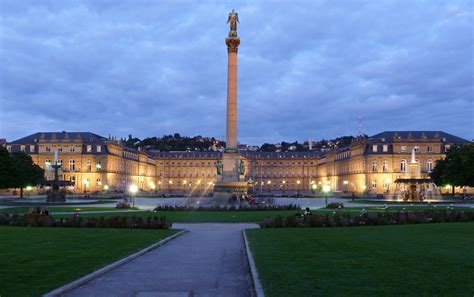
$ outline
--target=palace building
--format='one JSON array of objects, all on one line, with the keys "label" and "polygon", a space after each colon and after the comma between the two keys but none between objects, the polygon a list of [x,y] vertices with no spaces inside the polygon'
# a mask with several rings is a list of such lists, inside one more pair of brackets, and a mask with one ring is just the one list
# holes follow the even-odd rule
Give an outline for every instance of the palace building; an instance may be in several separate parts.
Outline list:
[{"label": "palace building", "polygon": [[[240,157],[245,165],[245,177],[249,182],[249,190],[256,194],[283,194],[308,193],[328,183],[334,191],[385,193],[394,187],[394,181],[405,174],[414,148],[422,177],[428,177],[437,160],[443,158],[447,150],[454,145],[470,143],[469,141],[441,131],[386,131],[370,137],[356,137],[350,146],[327,152],[312,151],[296,152],[264,152],[242,151]],[[24,152],[30,154],[34,162],[46,170],[46,179],[54,178],[48,168],[53,160],[54,152],[58,151],[58,163],[62,165],[60,173],[61,179],[74,182],[74,186],[70,190],[78,193],[115,190],[124,191],[132,184],[136,185],[143,191],[157,191],[165,193],[203,195],[212,192],[214,184],[218,179],[216,164],[223,157],[221,152],[210,151],[206,152],[167,152],[149,153],[124,147],[119,141],[88,132],[40,132],[3,145],[11,152]]]}]

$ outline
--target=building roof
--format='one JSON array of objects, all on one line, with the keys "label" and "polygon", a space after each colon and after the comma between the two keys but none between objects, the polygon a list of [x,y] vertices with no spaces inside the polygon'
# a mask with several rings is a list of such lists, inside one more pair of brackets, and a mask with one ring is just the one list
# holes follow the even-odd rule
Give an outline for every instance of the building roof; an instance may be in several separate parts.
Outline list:
[{"label": "building roof", "polygon": [[105,142],[108,138],[89,132],[69,132],[64,131],[60,132],[38,132],[11,142],[10,144],[34,144],[41,140],[47,141],[62,140],[68,140],[66,139],[76,140],[80,139],[84,143],[100,143]]},{"label": "building roof", "polygon": [[447,143],[470,143],[470,141],[453,135],[442,131],[385,131],[369,137],[369,142],[378,142],[383,140],[389,142],[395,139],[398,140],[411,140],[409,139],[418,140],[424,139],[429,141],[430,139],[439,141],[440,140]]}]

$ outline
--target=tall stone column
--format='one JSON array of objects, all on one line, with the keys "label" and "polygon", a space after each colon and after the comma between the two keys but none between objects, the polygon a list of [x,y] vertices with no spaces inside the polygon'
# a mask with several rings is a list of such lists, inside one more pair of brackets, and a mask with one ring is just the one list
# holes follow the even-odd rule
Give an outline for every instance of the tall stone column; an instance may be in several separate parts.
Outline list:
[{"label": "tall stone column", "polygon": [[225,41],[227,46],[228,54],[227,104],[226,133],[226,147],[223,155],[222,164],[217,166],[222,166],[222,171],[218,170],[218,174],[222,174],[220,180],[215,183],[214,188],[214,198],[217,203],[227,203],[228,199],[232,197],[237,197],[247,192],[247,182],[241,178],[245,170],[242,163],[238,149],[237,134],[237,77],[237,64],[238,48],[240,44],[240,39],[237,34],[238,15],[234,10],[229,14],[228,21],[230,25],[230,30],[228,36]]},{"label": "tall stone column", "polygon": [[236,36],[226,38],[226,42],[228,50],[228,69],[227,92],[227,111],[226,134],[226,151],[230,151],[237,150],[237,75],[237,63],[238,47],[240,43],[240,38]]}]

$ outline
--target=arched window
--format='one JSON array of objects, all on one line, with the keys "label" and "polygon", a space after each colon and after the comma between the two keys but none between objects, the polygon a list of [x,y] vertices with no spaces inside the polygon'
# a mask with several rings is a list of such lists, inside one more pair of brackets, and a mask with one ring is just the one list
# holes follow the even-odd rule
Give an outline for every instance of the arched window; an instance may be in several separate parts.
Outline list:
[{"label": "arched window", "polygon": [[402,172],[406,172],[406,164],[407,164],[406,160],[401,160],[400,165],[400,171]]},{"label": "arched window", "polygon": [[388,170],[388,161],[383,161],[383,169],[382,167],[383,172],[387,172]]},{"label": "arched window", "polygon": [[72,158],[69,162],[69,169],[71,172],[75,171],[75,162]]},{"label": "arched window", "polygon": [[87,160],[86,165],[86,171],[90,172],[91,170],[91,161],[89,160]]},{"label": "arched window", "polygon": [[430,158],[427,162],[427,172],[431,172],[433,169],[433,162]]}]

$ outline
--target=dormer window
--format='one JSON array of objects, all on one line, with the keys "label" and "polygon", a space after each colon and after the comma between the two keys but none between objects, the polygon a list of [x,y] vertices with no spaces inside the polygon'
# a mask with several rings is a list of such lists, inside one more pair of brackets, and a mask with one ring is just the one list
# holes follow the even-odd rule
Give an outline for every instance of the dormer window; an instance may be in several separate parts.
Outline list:
[{"label": "dormer window", "polygon": [[21,145],[20,147],[20,151],[23,152],[25,152],[25,145]]},{"label": "dormer window", "polygon": [[383,152],[388,152],[388,145],[384,144],[383,147]]},{"label": "dormer window", "polygon": [[377,148],[378,146],[377,145],[373,145],[372,147],[372,151],[375,152],[377,152]]},{"label": "dormer window", "polygon": [[406,152],[406,147],[407,146],[403,145],[400,147],[400,151],[402,152]]},{"label": "dormer window", "polygon": [[30,145],[30,152],[34,152],[35,150],[35,146],[34,145]]},{"label": "dormer window", "polygon": [[9,145],[6,147],[8,152],[11,152],[11,145]]},{"label": "dormer window", "polygon": [[88,153],[92,152],[92,145],[87,145],[86,150]]},{"label": "dormer window", "polygon": [[96,150],[98,151],[96,152],[101,152],[101,145],[97,145]]}]

